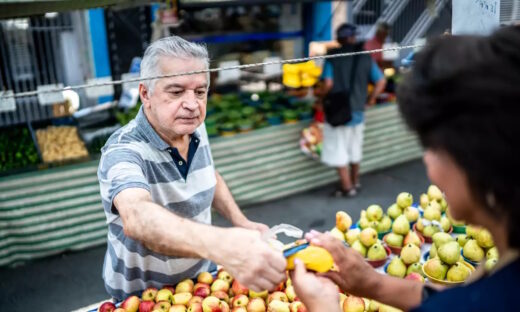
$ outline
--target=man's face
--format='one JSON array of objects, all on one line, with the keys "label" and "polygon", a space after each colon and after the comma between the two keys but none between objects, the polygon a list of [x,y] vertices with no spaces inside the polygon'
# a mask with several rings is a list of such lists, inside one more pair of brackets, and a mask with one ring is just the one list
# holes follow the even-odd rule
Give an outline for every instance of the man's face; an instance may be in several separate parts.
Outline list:
[{"label": "man's face", "polygon": [[[164,78],[157,80],[151,94],[144,85],[140,85],[140,93],[143,104],[147,111],[147,116],[154,129],[160,133],[169,137],[190,134],[192,134],[200,124],[204,121],[206,112],[207,94],[208,83],[206,73],[199,74]],[[163,56],[159,58],[158,65],[162,74],[179,73],[206,69],[204,62],[201,60],[193,58],[188,59],[168,57]]]}]

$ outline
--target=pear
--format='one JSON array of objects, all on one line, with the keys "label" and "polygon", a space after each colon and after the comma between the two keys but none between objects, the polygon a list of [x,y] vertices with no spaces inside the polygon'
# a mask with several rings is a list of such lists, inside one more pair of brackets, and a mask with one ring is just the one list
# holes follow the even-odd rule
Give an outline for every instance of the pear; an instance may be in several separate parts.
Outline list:
[{"label": "pear", "polygon": [[491,271],[497,263],[498,261],[498,259],[490,258],[492,259],[487,259],[487,261],[485,263],[485,268],[487,271]]},{"label": "pear", "polygon": [[448,267],[444,264],[442,262],[439,258],[434,258],[432,259],[427,261],[424,266],[423,268],[425,273],[432,277],[437,279],[440,280],[444,280],[446,276],[447,270],[448,272]]},{"label": "pear", "polygon": [[350,229],[345,235],[345,239],[347,243],[351,246],[355,241],[359,239],[360,230],[358,229]]},{"label": "pear", "polygon": [[362,230],[359,236],[359,241],[367,248],[375,244],[378,238],[378,234],[376,230],[370,227],[371,228],[366,228]]},{"label": "pear", "polygon": [[457,282],[461,282],[466,280],[471,273],[470,269],[460,262],[455,262],[450,268],[447,273],[446,278],[448,281]]},{"label": "pear", "polygon": [[420,262],[417,262],[410,264],[407,269],[406,275],[408,275],[413,272],[417,273],[421,275],[423,275],[422,268],[422,266]]},{"label": "pear", "polygon": [[428,188],[427,193],[428,196],[430,201],[439,201],[443,199],[443,195],[441,191],[438,187],[434,185],[430,185]]},{"label": "pear", "polygon": [[403,312],[403,311],[394,307],[388,305],[380,304],[379,308],[379,312]]},{"label": "pear", "polygon": [[391,229],[392,223],[391,219],[390,217],[385,215],[379,222],[377,229],[376,229],[378,233],[382,233],[387,232]]},{"label": "pear", "polygon": [[371,205],[367,208],[366,212],[367,218],[371,221],[378,221],[382,218],[383,214],[383,209],[378,205]]},{"label": "pear", "polygon": [[405,245],[409,244],[413,244],[419,247],[421,246],[421,241],[418,235],[414,231],[410,231],[405,237],[403,243]]},{"label": "pear", "polygon": [[330,231],[330,235],[338,239],[343,242],[345,242],[345,234],[340,230],[336,227],[335,227]]},{"label": "pear", "polygon": [[469,237],[465,234],[460,234],[456,237],[456,241],[459,243],[460,247],[464,247],[464,246],[467,242],[469,239]]},{"label": "pear", "polygon": [[429,199],[428,195],[423,193],[423,194],[420,195],[420,206],[424,209],[428,205],[430,200]]},{"label": "pear", "polygon": [[366,213],[366,211],[365,210],[361,210],[360,214],[360,218],[367,218]]},{"label": "pear", "polygon": [[404,192],[403,192],[399,194],[398,195],[396,199],[396,204],[402,209],[403,209],[410,206],[413,202],[413,197],[410,193]]},{"label": "pear", "polygon": [[432,202],[425,208],[424,213],[424,218],[430,221],[435,221],[433,220],[440,221],[441,217],[441,215],[440,208],[436,208],[434,204],[436,202]]},{"label": "pear", "polygon": [[368,312],[377,312],[379,311],[380,303],[375,300],[370,300],[369,306],[368,308]]},{"label": "pear", "polygon": [[471,225],[467,225],[466,228],[466,235],[467,235],[472,238],[476,239],[476,238],[478,234],[482,228],[481,228],[477,226]]},{"label": "pear", "polygon": [[381,260],[386,258],[387,256],[386,250],[385,249],[380,242],[378,242],[374,244],[368,249],[367,256],[367,258],[370,260]]},{"label": "pear", "polygon": [[360,253],[363,257],[366,257],[367,251],[366,247],[358,240],[356,240],[351,246],[351,248],[355,250]]},{"label": "pear", "polygon": [[432,244],[429,253],[430,251],[429,255],[429,259],[431,259],[437,257],[437,249],[435,245],[436,244]]},{"label": "pear", "polygon": [[398,234],[393,233],[391,232],[386,236],[385,241],[387,244],[393,247],[399,247],[403,246],[403,236]]},{"label": "pear", "polygon": [[371,222],[365,217],[361,217],[359,220],[359,227],[362,229],[369,228],[371,226]]},{"label": "pear", "polygon": [[491,247],[486,253],[486,258],[489,259],[499,259],[499,255],[498,250],[496,247]]},{"label": "pear", "polygon": [[370,228],[374,229],[377,233],[377,229],[379,226],[379,221],[371,221],[370,224]]},{"label": "pear", "polygon": [[387,215],[391,217],[391,218],[395,220],[398,216],[402,214],[402,209],[396,204],[394,204],[389,207],[388,207],[387,211]]},{"label": "pear", "polygon": [[388,275],[389,275],[402,278],[405,277],[407,268],[406,267],[402,260],[398,257],[394,257],[389,264],[387,268],[387,271]]},{"label": "pear", "polygon": [[463,256],[472,261],[479,262],[483,259],[484,255],[484,251],[478,244],[475,239],[470,239],[465,245],[463,249]]},{"label": "pear", "polygon": [[401,215],[397,217],[392,225],[392,231],[397,234],[404,235],[408,234],[410,230],[410,224],[408,220],[405,215]]},{"label": "pear", "polygon": [[336,214],[336,228],[338,228],[341,232],[345,232],[349,230],[349,229],[352,224],[352,220],[350,216],[346,212],[342,211],[338,211]]},{"label": "pear", "polygon": [[448,232],[451,227],[451,223],[447,217],[443,216],[440,221],[441,226],[444,232]]},{"label": "pear", "polygon": [[425,225],[424,227],[423,219],[419,218],[415,225],[417,230],[420,232],[423,232]]},{"label": "pear", "polygon": [[453,241],[445,243],[438,248],[438,255],[441,260],[445,263],[449,265],[452,265],[456,263],[460,258],[460,247],[458,243],[454,241]]},{"label": "pear", "polygon": [[440,232],[440,230],[437,226],[431,225],[427,226],[426,226],[423,231],[423,235],[427,237],[431,237],[436,233]]},{"label": "pear", "polygon": [[419,247],[413,244],[408,244],[403,247],[401,251],[400,256],[404,264],[408,265],[414,263],[419,262],[420,260],[421,255],[421,251]]},{"label": "pear", "polygon": [[419,216],[419,211],[417,208],[410,206],[404,209],[404,214],[410,223],[411,222],[415,222],[418,220]]},{"label": "pear", "polygon": [[432,235],[432,236],[433,243],[435,244],[437,248],[438,248],[445,243],[454,241],[454,238],[449,234],[441,232],[439,232]]},{"label": "pear", "polygon": [[446,212],[447,208],[448,208],[448,204],[446,200],[443,198],[442,198],[439,203],[441,208],[441,212]]},{"label": "pear", "polygon": [[475,238],[479,246],[483,248],[490,248],[494,246],[494,242],[491,234],[488,230],[484,229],[482,229],[482,230],[478,232]]}]

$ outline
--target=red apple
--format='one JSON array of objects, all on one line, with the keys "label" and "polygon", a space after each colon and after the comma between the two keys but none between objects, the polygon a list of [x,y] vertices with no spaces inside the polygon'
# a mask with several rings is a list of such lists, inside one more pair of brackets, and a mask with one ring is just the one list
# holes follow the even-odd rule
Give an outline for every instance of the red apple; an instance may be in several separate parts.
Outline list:
[{"label": "red apple", "polygon": [[230,310],[229,306],[227,302],[221,300],[221,312],[230,312]]},{"label": "red apple", "polygon": [[221,291],[228,292],[229,288],[229,283],[224,280],[220,279],[218,279],[214,281],[210,288],[212,292],[217,291]]},{"label": "red apple", "polygon": [[248,312],[246,308],[244,307],[235,307],[230,311],[233,312]]},{"label": "red apple", "polygon": [[296,302],[292,302],[289,307],[291,312],[307,312],[307,310],[303,303],[298,301],[294,301]]},{"label": "red apple", "polygon": [[204,298],[202,302],[202,307],[204,312],[222,312],[222,308],[221,301],[217,298],[213,296],[209,296],[205,298]]},{"label": "red apple", "polygon": [[217,277],[217,278],[225,281],[229,284],[231,284],[233,280],[233,277],[229,274],[230,273],[224,270],[222,270],[218,272]]},{"label": "red apple", "polygon": [[126,312],[126,310],[122,308],[118,308],[113,311],[115,312]]},{"label": "red apple", "polygon": [[241,307],[246,307],[249,302],[249,298],[246,295],[242,294],[234,297],[233,296],[233,300],[231,300],[231,306],[234,307],[238,307],[243,306]]},{"label": "red apple", "polygon": [[276,291],[268,295],[267,302],[268,306],[273,300],[278,300],[284,302],[288,302],[288,298],[287,298],[286,294],[280,291]]},{"label": "red apple", "polygon": [[343,311],[346,312],[363,312],[365,309],[365,303],[363,299],[358,297],[352,296],[352,295],[347,297],[344,301],[343,306]]},{"label": "red apple", "polygon": [[191,279],[187,279],[182,281],[178,284],[177,285],[175,289],[175,293],[192,293],[194,286],[194,284],[192,280]]},{"label": "red apple", "polygon": [[188,306],[193,303],[202,303],[203,298],[199,296],[196,296],[196,295],[192,297],[188,302]]},{"label": "red apple", "polygon": [[139,312],[152,312],[153,306],[154,308],[155,302],[153,301],[142,301],[139,306]]},{"label": "red apple", "polygon": [[161,288],[163,289],[167,289],[170,290],[172,294],[175,294],[175,287],[172,285],[165,285]]},{"label": "red apple", "polygon": [[419,281],[417,282],[425,283],[425,281],[424,277],[420,274],[416,272],[412,272],[406,276],[405,279],[410,280]]},{"label": "red apple", "polygon": [[134,295],[127,298],[123,301],[120,307],[124,309],[128,312],[137,312],[139,308],[140,300],[137,296]]},{"label": "red apple", "polygon": [[170,302],[166,301],[160,301],[156,303],[153,308],[152,311],[156,311],[157,310],[163,312],[168,312],[171,306]]},{"label": "red apple", "polygon": [[210,285],[213,281],[213,276],[208,272],[202,272],[198,275],[197,280],[200,283],[204,283]]},{"label": "red apple", "polygon": [[167,302],[171,303],[173,299],[173,295],[171,291],[169,289],[163,288],[162,289],[158,291],[156,296],[155,299],[156,302],[165,301],[169,301]]},{"label": "red apple", "polygon": [[147,301],[154,301],[158,291],[158,289],[153,287],[149,287],[142,292],[142,300]]},{"label": "red apple", "polygon": [[266,311],[266,307],[265,302],[263,299],[258,297],[258,298],[251,298],[247,306],[247,311],[250,312],[264,312]]},{"label": "red apple", "polygon": [[105,302],[98,308],[98,312],[113,312],[116,308],[116,306],[111,302]]},{"label": "red apple", "polygon": [[176,304],[172,306],[171,306],[168,312],[186,312],[186,307],[184,305],[180,304]]},{"label": "red apple", "polygon": [[202,303],[196,302],[197,303],[192,303],[188,305],[188,307],[187,312],[203,312],[202,305]]},{"label": "red apple", "polygon": [[198,283],[196,284],[195,284],[193,292],[194,295],[197,296],[204,298],[208,296],[211,292],[210,287],[208,284]]},{"label": "red apple", "polygon": [[235,296],[240,295],[246,295],[246,297],[249,293],[249,289],[243,285],[241,284],[236,280],[234,280],[232,284],[231,290],[233,295]]},{"label": "red apple", "polygon": [[223,291],[215,291],[211,293],[211,296],[217,297],[219,299],[226,302],[226,303],[229,302],[229,297],[227,293]]}]

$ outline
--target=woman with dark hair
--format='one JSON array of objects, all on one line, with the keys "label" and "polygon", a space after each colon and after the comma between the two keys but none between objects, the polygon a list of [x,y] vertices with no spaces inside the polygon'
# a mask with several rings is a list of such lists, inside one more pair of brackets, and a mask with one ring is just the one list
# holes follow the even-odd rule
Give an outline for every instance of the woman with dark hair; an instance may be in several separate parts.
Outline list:
[{"label": "woman with dark hair", "polygon": [[[453,217],[489,229],[501,256],[493,271],[485,272],[482,265],[464,286],[447,289],[434,288],[412,281],[395,278],[377,273],[355,251],[348,249],[329,235],[311,231],[306,237],[313,243],[330,251],[340,271],[325,274],[345,291],[357,296],[370,298],[404,310],[424,311],[510,311],[518,309],[518,292],[520,280],[520,179],[520,27],[508,27],[500,30],[489,37],[465,36],[449,36],[438,39],[416,55],[414,67],[402,83],[398,91],[398,100],[401,112],[406,122],[417,134],[425,150],[424,160],[430,180],[444,191]],[[298,295],[310,311],[339,311],[337,290],[330,280],[307,273],[299,262],[293,275],[293,282]]]}]

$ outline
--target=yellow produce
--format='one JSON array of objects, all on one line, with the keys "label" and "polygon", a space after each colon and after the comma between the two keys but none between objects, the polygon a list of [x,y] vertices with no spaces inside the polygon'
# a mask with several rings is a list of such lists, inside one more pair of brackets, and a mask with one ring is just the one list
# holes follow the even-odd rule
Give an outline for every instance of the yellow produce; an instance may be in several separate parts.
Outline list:
[{"label": "yellow produce", "polygon": [[323,248],[315,246],[308,246],[308,247],[287,258],[287,269],[290,270],[294,269],[294,259],[298,258],[304,263],[306,268],[313,271],[317,272],[322,273],[329,271],[333,266],[334,262],[332,257],[328,251]]},{"label": "yellow produce", "polygon": [[40,129],[35,132],[42,156],[44,162],[49,163],[75,159],[88,156],[88,153],[83,142],[79,137],[76,127],[68,126],[62,126],[58,127],[50,126],[45,129]]}]

